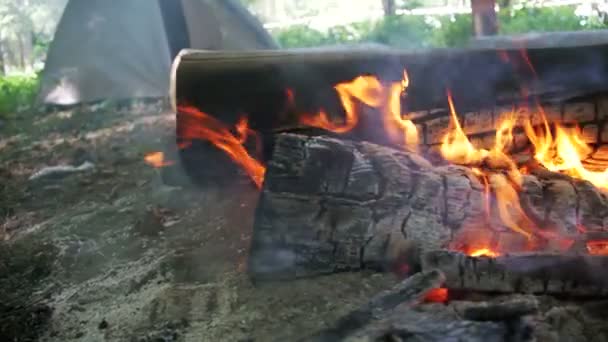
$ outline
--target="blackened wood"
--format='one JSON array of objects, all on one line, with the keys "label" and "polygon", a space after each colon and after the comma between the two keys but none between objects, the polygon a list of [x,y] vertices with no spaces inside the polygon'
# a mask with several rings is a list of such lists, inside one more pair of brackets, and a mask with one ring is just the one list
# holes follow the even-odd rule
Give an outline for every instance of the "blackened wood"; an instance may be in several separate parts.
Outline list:
[{"label": "blackened wood", "polygon": [[[459,226],[462,220],[462,208],[474,200],[466,201],[471,190],[463,169],[455,168],[452,175],[442,175],[442,169],[436,169],[418,155],[367,143],[358,143],[328,138],[281,134],[277,139],[273,155],[267,169],[264,185],[257,208],[249,260],[249,273],[255,279],[269,279],[303,277],[364,268],[381,269],[421,246],[427,249],[438,248],[449,241],[451,234],[451,225]],[[451,198],[447,214],[445,208],[447,196]],[[450,184],[450,188],[446,193],[444,183]],[[403,267],[413,267],[404,260]],[[473,204],[482,211],[483,205]]]},{"label": "blackened wood", "polygon": [[394,313],[391,318],[368,327],[343,340],[350,342],[409,341],[442,342],[447,341],[486,342],[522,342],[533,341],[529,325],[525,322],[485,322],[465,320],[455,317],[445,317],[429,312],[421,312],[410,309],[404,309]]},{"label": "blackened wood", "polygon": [[400,305],[413,305],[419,303],[430,290],[440,287],[444,280],[444,275],[439,271],[432,270],[425,272],[416,274],[400,283],[391,289],[378,294],[367,303],[360,308],[350,313],[338,321],[335,326],[319,333],[311,339],[314,341],[322,342],[337,341],[341,340],[361,329],[375,320],[379,320],[388,317],[394,308]]},{"label": "blackened wood", "polygon": [[603,297],[608,295],[608,278],[604,271],[608,265],[608,257],[602,256],[551,254],[538,254],[506,255],[495,258],[483,257],[471,257],[458,252],[442,250],[425,252],[422,258],[422,269],[440,269],[446,274],[446,287],[450,289],[488,292],[511,293],[548,294],[570,297]]},{"label": "blackened wood", "polygon": [[475,321],[505,321],[517,319],[523,316],[534,314],[538,311],[538,301],[534,298],[522,298],[518,299],[514,299],[501,302],[484,302],[471,305],[465,308],[462,313],[463,318]]},{"label": "blackened wood", "polygon": [[[527,250],[529,244],[525,237],[501,225],[496,208],[492,207],[492,222],[487,221],[484,187],[469,168],[454,166],[433,166],[419,155],[369,143],[359,143],[331,138],[281,134],[277,137],[257,209],[249,261],[249,270],[252,278],[265,279],[304,277],[350,270],[370,269],[385,270],[389,267],[409,270],[417,268],[417,250],[433,250],[447,247],[453,237],[466,230],[487,232],[490,227],[501,231],[505,241],[517,238],[520,250]],[[593,231],[607,231],[608,203],[604,194],[588,183],[571,179],[528,175],[524,177],[520,198],[522,207],[537,226],[532,231],[540,250],[562,253],[569,243],[585,236],[579,233],[579,224]],[[505,245],[502,253],[517,251],[512,245]]]}]

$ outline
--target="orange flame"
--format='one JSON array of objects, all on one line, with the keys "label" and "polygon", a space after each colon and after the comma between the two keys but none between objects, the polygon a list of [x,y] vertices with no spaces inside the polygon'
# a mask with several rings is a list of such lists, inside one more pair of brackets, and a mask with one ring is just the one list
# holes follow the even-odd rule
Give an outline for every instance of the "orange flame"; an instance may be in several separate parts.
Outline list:
[{"label": "orange flame", "polygon": [[235,128],[237,133],[233,134],[227,126],[218,120],[205,113],[204,113],[193,107],[181,106],[178,110],[183,119],[183,127],[178,134],[180,138],[188,142],[197,139],[208,141],[224,152],[237,164],[246,172],[258,188],[261,188],[264,179],[265,167],[257,160],[250,155],[243,144],[247,141],[247,137],[254,132],[248,128],[248,124],[246,119],[241,119],[237,124]]},{"label": "orange flame", "polygon": [[593,241],[588,241],[586,244],[587,249],[590,255],[599,255],[608,256],[608,240],[597,240]]},{"label": "orange flame", "polygon": [[338,84],[334,88],[338,95],[345,113],[344,122],[338,123],[332,122],[325,111],[321,110],[315,115],[305,115],[300,118],[302,124],[323,129],[337,133],[346,133],[356,127],[360,119],[360,114],[356,102],[381,110],[383,120],[386,131],[390,138],[396,141],[403,139],[405,147],[413,151],[417,149],[418,141],[418,132],[412,121],[403,118],[401,108],[401,96],[409,86],[409,78],[405,70],[402,81],[393,83],[387,87],[381,83],[379,79],[374,76],[360,76],[351,81]]},{"label": "orange flame", "polygon": [[144,157],[144,161],[151,166],[155,168],[160,168],[170,166],[174,164],[174,162],[165,160],[165,157],[163,152],[153,152],[148,154]]},{"label": "orange flame", "polygon": [[575,178],[586,180],[599,188],[608,189],[608,169],[601,172],[587,170],[584,166],[582,160],[593,151],[585,142],[579,129],[570,129],[563,127],[559,124],[555,124],[555,137],[551,131],[550,126],[542,109],[539,106],[539,113],[543,121],[541,129],[534,129],[529,119],[526,121],[524,127],[528,138],[535,148],[535,159],[547,169],[551,171],[563,173]]},{"label": "orange flame", "polygon": [[439,303],[444,303],[448,301],[449,297],[449,292],[447,288],[436,288],[431,290],[425,295],[424,302]]},{"label": "orange flame", "polygon": [[513,139],[512,131],[515,124],[515,115],[509,115],[501,122],[496,133],[495,145],[489,150],[474,147],[462,129],[456,112],[451,93],[449,90],[447,95],[450,114],[450,128],[443,138],[440,149],[444,158],[456,164],[474,166],[488,166],[495,170],[503,170],[507,172],[508,178],[500,172],[485,172],[478,168],[473,168],[473,172],[482,179],[486,188],[485,192],[486,198],[486,215],[490,217],[489,193],[488,188],[493,189],[496,196],[496,204],[501,221],[509,228],[531,239],[533,235],[531,231],[536,225],[529,219],[520,205],[517,190],[514,188],[522,185],[522,177],[516,166],[515,162],[504,152],[511,147]]},{"label": "orange flame", "polygon": [[483,256],[493,258],[500,256],[501,255],[497,252],[489,248],[479,248],[468,253],[469,256],[474,257],[481,257]]}]

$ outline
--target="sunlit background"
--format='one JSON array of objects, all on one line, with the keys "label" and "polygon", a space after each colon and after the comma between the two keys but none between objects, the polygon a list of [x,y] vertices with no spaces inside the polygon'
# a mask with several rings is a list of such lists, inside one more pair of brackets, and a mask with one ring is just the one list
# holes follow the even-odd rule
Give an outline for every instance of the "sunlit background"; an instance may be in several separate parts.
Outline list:
[{"label": "sunlit background", "polygon": [[[240,0],[254,13],[283,48],[313,47],[373,42],[396,48],[409,49],[436,47],[456,47],[465,46],[473,35],[470,0]],[[0,95],[0,113],[12,112],[25,105],[36,95],[37,76],[43,67],[47,52],[67,0],[0,0],[0,84],[4,90]],[[534,32],[591,30],[607,27],[608,0],[554,0],[550,1],[496,0],[496,7],[498,11],[499,34],[514,34]]]}]

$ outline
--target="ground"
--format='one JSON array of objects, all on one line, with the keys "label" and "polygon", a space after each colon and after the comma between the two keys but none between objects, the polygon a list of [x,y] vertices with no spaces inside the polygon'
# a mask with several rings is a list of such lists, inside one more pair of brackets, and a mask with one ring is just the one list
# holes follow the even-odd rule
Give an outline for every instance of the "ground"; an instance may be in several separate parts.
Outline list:
[{"label": "ground", "polygon": [[[253,284],[246,273],[246,261],[258,191],[248,182],[235,180],[234,185],[197,187],[184,182],[180,187],[164,185],[160,171],[143,163],[145,153],[174,148],[174,116],[154,103],[124,109],[112,105],[87,107],[49,113],[27,112],[0,126],[0,241],[0,320],[0,341],[255,341],[292,340],[304,337],[331,324],[340,316],[364,302],[373,294],[395,283],[393,276],[368,273],[346,273],[317,278],[275,283]],[[86,161],[93,163],[94,169],[66,176],[29,180],[30,176],[44,167],[67,164],[77,166]]]}]

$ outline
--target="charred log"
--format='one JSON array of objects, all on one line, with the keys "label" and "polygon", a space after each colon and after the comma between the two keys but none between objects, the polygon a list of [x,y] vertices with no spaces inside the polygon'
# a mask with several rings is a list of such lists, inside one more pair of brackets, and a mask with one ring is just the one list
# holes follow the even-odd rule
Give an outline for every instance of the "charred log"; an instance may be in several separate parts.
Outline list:
[{"label": "charred log", "polygon": [[464,319],[475,321],[508,321],[518,319],[524,316],[533,314],[538,311],[538,301],[534,298],[523,298],[519,299],[513,299],[498,303],[494,302],[484,302],[472,305],[470,305],[463,310],[462,315]]},{"label": "charred log", "polygon": [[[535,300],[514,299],[499,303],[466,303],[464,314],[458,314],[456,308],[451,308],[442,304],[436,305],[421,304],[422,296],[430,289],[441,284],[443,277],[440,272],[435,270],[416,274],[391,290],[379,295],[361,308],[343,318],[332,328],[321,332],[308,340],[313,341],[400,341],[404,340],[441,341],[451,340],[466,341],[532,341],[531,327],[521,317],[535,313],[538,305]],[[389,307],[384,303],[390,303]]]},{"label": "charred log", "polygon": [[[389,267],[408,270],[416,269],[418,250],[431,250],[445,248],[458,236],[469,234],[477,239],[483,234],[492,234],[491,240],[501,252],[526,250],[530,243],[526,237],[486,218],[484,187],[468,168],[455,166],[435,167],[418,155],[368,143],[358,143],[328,138],[282,134],[277,137],[273,155],[267,169],[264,186],[257,209],[249,261],[249,273],[256,279],[304,277],[350,270],[370,269],[385,270]],[[608,222],[608,204],[604,194],[586,182],[549,177],[525,175],[520,195],[522,206],[538,226],[534,238],[543,251],[562,251],[571,239],[579,238],[579,224],[593,231],[605,231],[604,222]]]},{"label": "charred log", "polygon": [[558,295],[566,297],[602,297],[608,295],[608,279],[604,271],[608,265],[608,258],[604,256],[541,254],[508,255],[495,258],[466,256],[459,252],[445,251],[430,251],[424,254],[422,258],[423,269],[438,269],[446,274],[446,287],[450,289],[461,289],[484,292],[513,293],[544,294]]},{"label": "charred log", "polygon": [[423,299],[427,292],[440,286],[444,280],[444,275],[439,271],[431,270],[426,272],[417,274],[407,279],[393,288],[377,295],[362,307],[350,313],[338,321],[335,326],[327,330],[321,332],[312,338],[313,341],[321,342],[328,341],[337,341],[342,340],[365,327],[374,321],[389,317],[394,308],[400,305],[410,305],[417,304]]},{"label": "charred log", "polygon": [[365,328],[348,338],[341,341],[364,341],[368,342],[391,341],[427,341],[431,342],[452,341],[491,342],[501,342],[505,341],[516,342],[534,341],[532,334],[532,328],[525,322],[520,320],[500,322],[478,321],[463,320],[456,317],[450,317],[446,315],[439,315],[433,312],[427,312],[404,308],[395,312],[391,318]]}]

